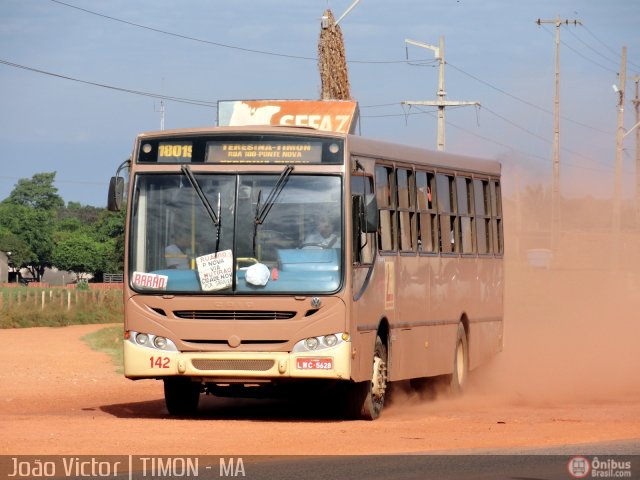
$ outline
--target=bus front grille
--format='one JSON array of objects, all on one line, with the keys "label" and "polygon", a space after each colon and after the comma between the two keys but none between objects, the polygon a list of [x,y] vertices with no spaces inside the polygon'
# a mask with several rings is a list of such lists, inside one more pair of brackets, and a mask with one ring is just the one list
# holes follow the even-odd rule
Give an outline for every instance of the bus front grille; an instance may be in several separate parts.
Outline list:
[{"label": "bus front grille", "polygon": [[288,311],[251,310],[181,310],[173,312],[176,317],[184,319],[203,320],[286,320],[295,317],[296,312]]},{"label": "bus front grille", "polygon": [[274,360],[264,359],[257,359],[253,360],[249,359],[239,359],[235,360],[225,359],[194,359],[192,362],[193,367],[198,370],[232,370],[255,371],[267,371],[271,369],[275,363]]}]

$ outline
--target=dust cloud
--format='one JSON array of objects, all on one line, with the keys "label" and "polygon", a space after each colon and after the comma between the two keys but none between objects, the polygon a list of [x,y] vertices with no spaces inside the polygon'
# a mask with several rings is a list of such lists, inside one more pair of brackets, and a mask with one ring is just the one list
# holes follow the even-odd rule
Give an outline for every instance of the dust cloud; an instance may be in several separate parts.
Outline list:
[{"label": "dust cloud", "polygon": [[[463,399],[454,400],[457,406],[464,401],[469,409],[481,405],[515,405],[533,406],[634,401],[640,397],[640,224],[636,217],[633,200],[622,202],[621,228],[614,229],[612,200],[597,200],[589,196],[560,200],[560,219],[558,232],[552,233],[549,189],[541,186],[525,188],[503,199],[505,244],[504,318],[505,322],[504,351],[488,364],[474,371]],[[451,399],[442,402],[436,389],[425,399],[404,386],[392,392],[390,410],[410,406],[431,411],[446,402],[451,409]]]},{"label": "dust cloud", "polygon": [[491,365],[479,372],[474,386],[480,391],[493,390],[520,402],[552,403],[560,401],[581,402],[624,400],[640,393],[640,350],[637,343],[640,338],[640,265],[638,251],[640,240],[632,201],[627,202],[619,229],[614,228],[612,200],[598,200],[591,197],[560,200],[560,227],[554,234],[549,221],[545,222],[544,192],[541,188],[523,192],[504,202],[505,240],[505,347],[503,352]]}]

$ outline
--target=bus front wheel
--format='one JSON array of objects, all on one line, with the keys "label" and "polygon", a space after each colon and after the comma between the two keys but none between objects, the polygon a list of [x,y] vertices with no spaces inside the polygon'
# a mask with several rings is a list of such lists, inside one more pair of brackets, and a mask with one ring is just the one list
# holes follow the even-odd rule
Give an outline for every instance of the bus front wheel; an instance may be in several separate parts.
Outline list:
[{"label": "bus front wheel", "polygon": [[188,378],[172,377],[164,378],[164,388],[165,404],[170,415],[184,416],[188,415],[192,415],[196,413],[198,408],[201,387],[199,383],[193,382]]},{"label": "bus front wheel", "polygon": [[370,381],[351,384],[348,401],[349,405],[349,413],[351,417],[367,420],[373,420],[379,417],[383,408],[388,386],[387,375],[387,364],[388,362],[387,349],[379,336],[376,339],[372,364],[372,377]]}]

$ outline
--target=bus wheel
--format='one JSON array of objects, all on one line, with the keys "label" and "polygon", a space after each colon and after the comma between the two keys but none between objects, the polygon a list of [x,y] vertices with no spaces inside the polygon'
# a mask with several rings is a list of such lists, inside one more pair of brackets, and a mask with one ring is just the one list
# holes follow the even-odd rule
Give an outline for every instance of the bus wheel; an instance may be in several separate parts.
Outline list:
[{"label": "bus wheel", "polygon": [[361,419],[368,420],[373,420],[379,417],[383,408],[388,385],[387,380],[387,349],[379,336],[376,339],[372,364],[372,380],[353,384],[349,397],[349,404],[351,416]]},{"label": "bus wheel", "polygon": [[463,325],[460,323],[458,327],[454,358],[453,372],[451,376],[450,387],[452,393],[456,394],[462,392],[468,380],[469,369],[468,348],[468,344],[465,330]]},{"label": "bus wheel", "polygon": [[166,406],[170,415],[192,415],[196,413],[198,408],[201,387],[199,383],[193,382],[188,378],[174,377],[169,377],[164,379],[164,393]]}]

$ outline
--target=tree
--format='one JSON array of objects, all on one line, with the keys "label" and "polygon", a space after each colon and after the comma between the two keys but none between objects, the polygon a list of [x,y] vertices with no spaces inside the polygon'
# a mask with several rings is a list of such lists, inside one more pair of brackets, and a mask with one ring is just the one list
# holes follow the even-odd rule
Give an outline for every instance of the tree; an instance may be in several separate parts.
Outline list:
[{"label": "tree", "polygon": [[60,221],[71,218],[76,219],[82,223],[88,225],[92,225],[96,223],[104,209],[91,206],[84,206],[77,202],[68,202],[65,208],[60,209],[58,217]]},{"label": "tree", "polygon": [[102,269],[95,274],[98,276],[102,273],[122,273],[124,269],[124,244],[125,222],[125,211],[113,212],[103,210],[93,226],[93,236],[95,240],[104,246]]},{"label": "tree", "polygon": [[[124,252],[124,212],[110,212],[92,207],[69,206],[61,210],[54,237],[55,241],[55,246],[52,258],[53,265],[62,270],[67,270],[80,274],[87,273],[92,274],[94,278],[100,280],[105,272],[118,273],[123,272]],[[91,252],[92,259],[87,258],[86,251]],[[89,217],[93,217],[95,221],[88,223]],[[83,267],[82,272],[76,269]]]},{"label": "tree", "polygon": [[0,206],[0,227],[19,238],[23,244],[27,246],[24,250],[25,254],[20,263],[14,257],[14,263],[17,268],[28,268],[35,278],[40,279],[46,268],[51,266],[51,253],[53,249],[53,234],[55,219],[55,213],[37,209],[27,206],[2,202]]},{"label": "tree", "polygon": [[0,251],[6,252],[11,254],[9,259],[12,265],[20,266],[29,264],[36,260],[36,256],[31,250],[28,244],[21,239],[18,235],[16,235],[6,228],[0,226]]},{"label": "tree", "polygon": [[56,218],[57,210],[64,206],[64,201],[57,193],[57,189],[53,184],[56,172],[40,173],[33,175],[31,179],[20,179],[9,196],[0,205],[0,225],[22,240],[27,245],[32,255],[26,255],[21,263],[14,262],[16,267],[29,269],[35,278],[40,279],[46,268],[51,266],[51,253],[53,249],[53,235]]},{"label": "tree", "polygon": [[91,274],[99,278],[103,272],[122,272],[124,259],[124,212],[113,213],[97,207],[83,206],[77,202],[69,202],[66,206],[54,186],[55,172],[34,174],[31,179],[21,179],[7,198],[0,203],[0,250],[12,252],[12,260],[16,268],[28,268],[34,277],[40,279],[48,267],[55,267],[81,274]]},{"label": "tree", "polygon": [[69,234],[66,239],[61,241],[56,244],[52,253],[52,263],[60,269],[75,273],[80,278],[87,273],[92,273],[101,269],[101,263],[103,262],[105,246],[97,242],[84,232],[80,231],[76,231]]},{"label": "tree", "polygon": [[55,179],[56,172],[34,174],[31,179],[20,179],[9,196],[4,202],[16,205],[31,207],[37,210],[56,211],[64,206],[64,200],[57,194],[58,189],[52,185]]}]

